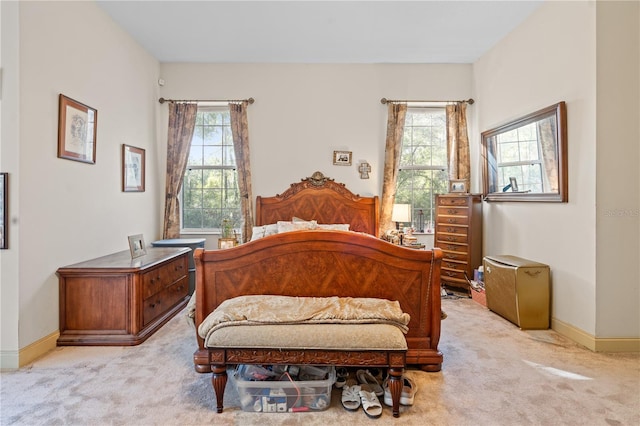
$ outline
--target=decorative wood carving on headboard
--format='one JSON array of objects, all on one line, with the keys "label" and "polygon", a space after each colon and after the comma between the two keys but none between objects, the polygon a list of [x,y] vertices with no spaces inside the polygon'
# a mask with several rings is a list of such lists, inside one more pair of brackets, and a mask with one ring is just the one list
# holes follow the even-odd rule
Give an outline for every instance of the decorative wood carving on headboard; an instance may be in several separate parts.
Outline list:
[{"label": "decorative wood carving on headboard", "polygon": [[337,183],[317,170],[311,177],[303,178],[299,183],[294,183],[284,192],[273,197],[264,197],[258,196],[256,200],[256,226],[275,223],[279,221],[291,221],[294,216],[306,220],[315,220],[321,224],[327,224],[348,223],[353,231],[366,233],[377,236],[378,228],[378,220],[379,200],[377,196],[363,197],[353,193],[342,183]]}]

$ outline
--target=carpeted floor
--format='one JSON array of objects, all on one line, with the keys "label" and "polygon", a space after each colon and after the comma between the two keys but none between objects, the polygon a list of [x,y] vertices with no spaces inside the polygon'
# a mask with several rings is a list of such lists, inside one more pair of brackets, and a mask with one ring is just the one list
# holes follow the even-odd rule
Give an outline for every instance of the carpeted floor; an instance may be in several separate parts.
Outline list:
[{"label": "carpeted floor", "polygon": [[615,354],[593,353],[576,345],[551,330],[523,331],[469,299],[443,299],[443,308],[449,316],[444,320],[440,345],[445,361],[441,372],[433,373],[411,370],[407,372],[418,384],[415,406],[402,407],[400,420],[392,418],[390,408],[385,407],[383,416],[376,420],[368,419],[363,411],[349,412],[341,407],[339,390],[333,391],[330,409],[312,413],[253,413],[241,411],[236,391],[230,386],[225,395],[225,412],[217,415],[209,374],[195,374],[192,362],[195,340],[193,332],[182,315],[176,317],[143,344],[135,347],[61,347],[32,364],[17,371],[1,373],[0,424],[5,425],[264,425],[334,425],[338,424],[477,425],[640,425],[640,354]]}]

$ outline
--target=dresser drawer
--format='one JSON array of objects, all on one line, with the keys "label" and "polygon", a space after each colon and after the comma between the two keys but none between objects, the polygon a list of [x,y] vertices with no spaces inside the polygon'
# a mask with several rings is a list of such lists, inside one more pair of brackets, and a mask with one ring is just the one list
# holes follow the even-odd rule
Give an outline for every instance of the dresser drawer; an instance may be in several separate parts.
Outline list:
[{"label": "dresser drawer", "polygon": [[441,206],[468,206],[468,198],[466,197],[438,197],[438,205]]},{"label": "dresser drawer", "polygon": [[468,218],[464,216],[454,216],[440,215],[438,218],[438,225],[454,224],[461,225],[467,225],[468,223]]},{"label": "dresser drawer", "polygon": [[438,215],[451,216],[461,216],[466,218],[468,215],[468,208],[466,207],[446,206],[448,207],[439,206],[437,212]]},{"label": "dresser drawer", "polygon": [[462,270],[448,269],[446,269],[442,268],[441,273],[441,279],[444,280],[456,280],[459,282],[464,282],[466,285],[467,283],[464,273],[466,272]]},{"label": "dresser drawer", "polygon": [[464,271],[467,269],[468,264],[464,261],[456,261],[452,259],[443,259],[441,269],[457,270]]},{"label": "dresser drawer", "polygon": [[466,235],[458,234],[439,234],[439,242],[451,242],[466,243],[467,241],[467,237]]},{"label": "dresser drawer", "polygon": [[468,227],[464,226],[449,224],[438,224],[437,227],[437,233],[450,234],[455,234],[467,236],[468,234]]},{"label": "dresser drawer", "polygon": [[147,272],[142,275],[142,298],[145,299],[159,292],[164,288],[187,274],[187,257],[183,257],[174,260],[166,264]]},{"label": "dresser drawer", "polygon": [[449,256],[449,252],[454,252],[464,254],[465,256],[468,251],[468,247],[466,244],[462,244],[450,243],[444,242],[439,239],[435,244],[435,245],[443,250],[445,258]]},{"label": "dresser drawer", "polygon": [[449,259],[450,260],[456,260],[464,262],[466,264],[468,264],[469,260],[469,255],[465,252],[456,252],[444,251],[443,254],[443,260]]},{"label": "dresser drawer", "polygon": [[143,301],[143,327],[152,321],[159,315],[165,312],[174,305],[185,298],[188,294],[189,284],[187,276],[184,276],[183,278],[156,294]]}]

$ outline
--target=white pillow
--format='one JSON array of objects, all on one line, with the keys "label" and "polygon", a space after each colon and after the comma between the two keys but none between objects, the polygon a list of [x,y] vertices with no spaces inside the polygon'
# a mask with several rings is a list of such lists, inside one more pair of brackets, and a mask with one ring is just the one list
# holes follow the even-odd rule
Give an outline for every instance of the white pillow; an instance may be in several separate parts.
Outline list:
[{"label": "white pillow", "polygon": [[299,230],[317,229],[317,223],[314,219],[314,221],[298,221],[294,222],[282,221],[277,221],[278,233],[289,232]]},{"label": "white pillow", "polygon": [[267,224],[269,225],[255,226],[252,229],[252,234],[251,241],[254,241],[264,237],[278,233],[278,228],[277,224]]},{"label": "white pillow", "polygon": [[333,230],[349,231],[350,229],[350,224],[318,224],[318,229]]}]

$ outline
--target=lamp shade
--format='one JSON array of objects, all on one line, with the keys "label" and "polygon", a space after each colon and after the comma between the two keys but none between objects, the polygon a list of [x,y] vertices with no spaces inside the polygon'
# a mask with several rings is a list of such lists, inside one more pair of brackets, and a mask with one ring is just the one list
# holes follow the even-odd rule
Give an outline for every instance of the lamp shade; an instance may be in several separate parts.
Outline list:
[{"label": "lamp shade", "polygon": [[394,222],[399,222],[403,223],[407,222],[411,222],[411,204],[394,204],[393,207],[391,220]]}]

